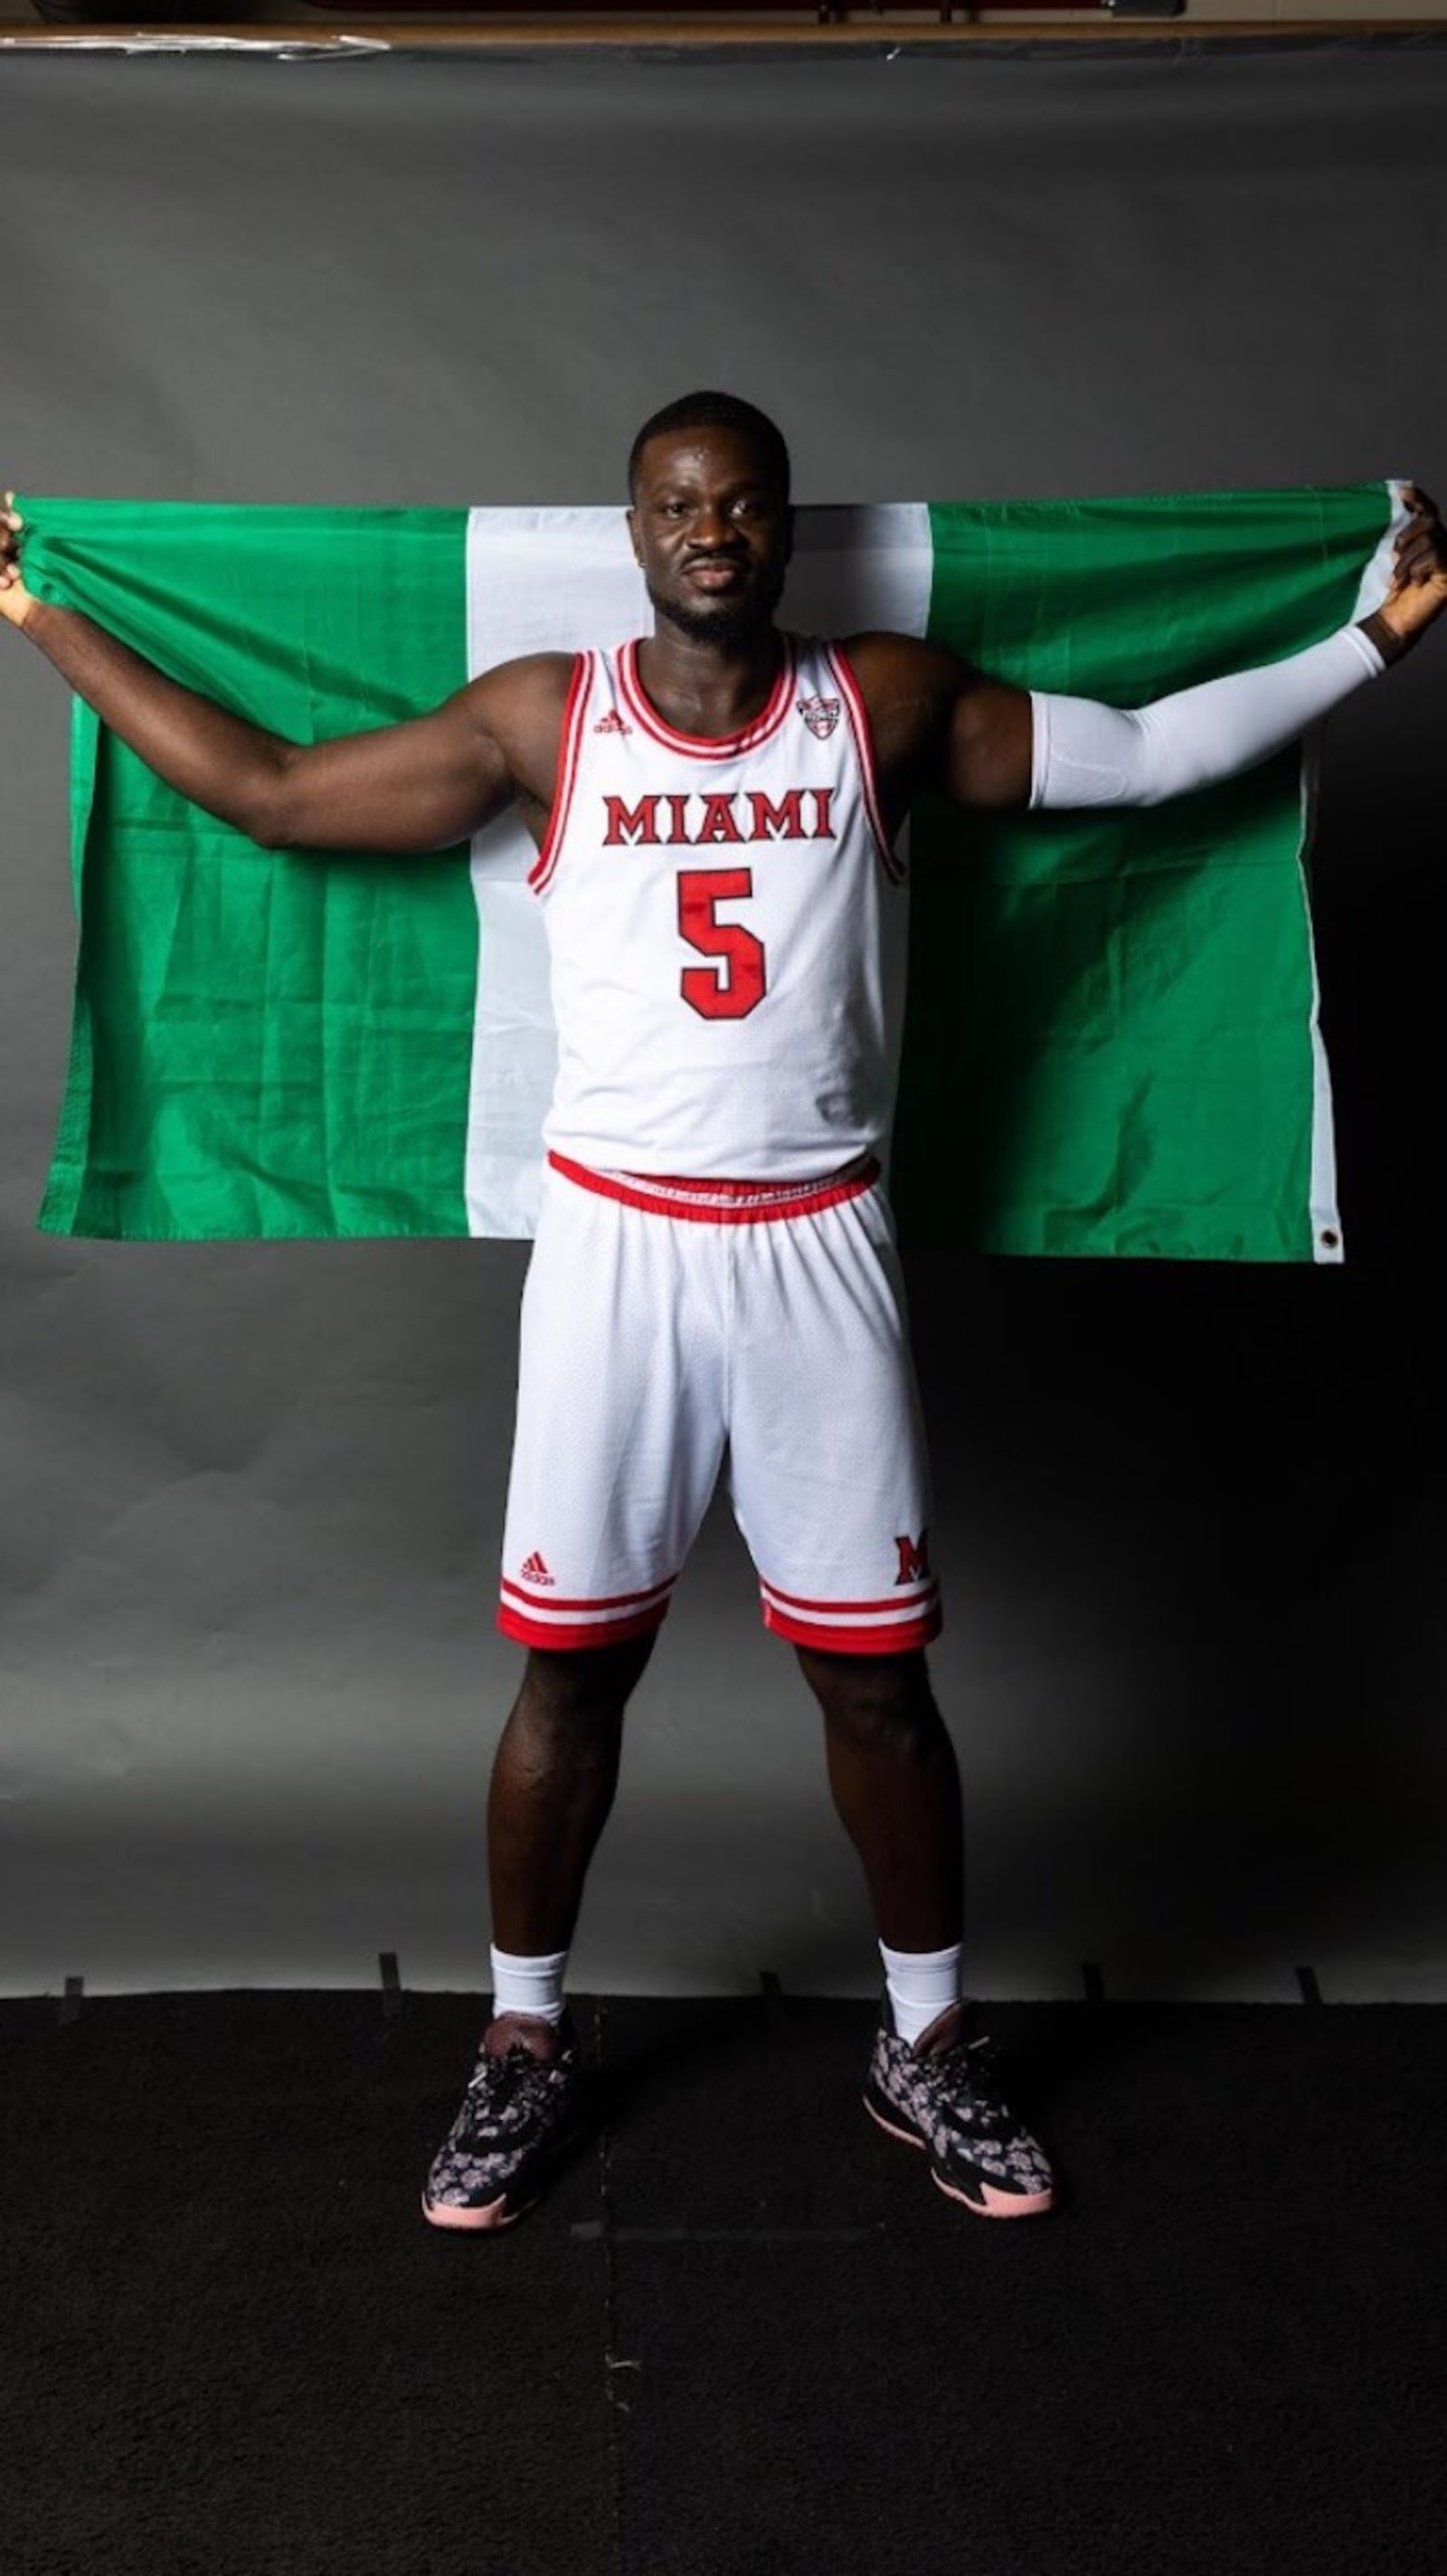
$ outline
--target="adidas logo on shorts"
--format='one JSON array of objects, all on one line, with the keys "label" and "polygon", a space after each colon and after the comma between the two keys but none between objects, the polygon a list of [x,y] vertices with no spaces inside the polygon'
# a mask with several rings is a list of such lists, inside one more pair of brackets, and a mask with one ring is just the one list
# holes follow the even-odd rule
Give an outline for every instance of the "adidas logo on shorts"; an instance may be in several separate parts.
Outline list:
[{"label": "adidas logo on shorts", "polygon": [[522,1579],[540,1585],[553,1585],[555,1581],[540,1553],[534,1552],[524,1562],[521,1568]]}]

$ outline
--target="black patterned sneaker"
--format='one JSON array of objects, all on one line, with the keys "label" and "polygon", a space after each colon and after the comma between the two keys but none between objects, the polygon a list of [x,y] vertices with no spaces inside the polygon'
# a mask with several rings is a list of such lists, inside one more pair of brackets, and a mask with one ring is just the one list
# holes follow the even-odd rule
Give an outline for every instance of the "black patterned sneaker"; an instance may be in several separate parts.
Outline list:
[{"label": "black patterned sneaker", "polygon": [[477,2065],[452,2128],[432,2164],[422,2196],[423,2216],[438,2227],[475,2230],[507,2227],[534,2205],[553,2160],[577,2134],[584,2081],[575,2031],[567,2012],[556,2027],[544,2017],[510,2013],[494,2018],[485,2031]]},{"label": "black patterned sneaker", "polygon": [[995,2085],[996,2057],[991,2040],[964,2038],[966,2003],[954,2002],[911,2044],[898,2037],[886,1989],[864,2099],[865,2109],[891,2136],[930,2152],[932,2178],[941,2190],[979,2214],[1002,2218],[1042,2213],[1053,2206],[1053,2176],[1043,2150],[1003,2101]]}]

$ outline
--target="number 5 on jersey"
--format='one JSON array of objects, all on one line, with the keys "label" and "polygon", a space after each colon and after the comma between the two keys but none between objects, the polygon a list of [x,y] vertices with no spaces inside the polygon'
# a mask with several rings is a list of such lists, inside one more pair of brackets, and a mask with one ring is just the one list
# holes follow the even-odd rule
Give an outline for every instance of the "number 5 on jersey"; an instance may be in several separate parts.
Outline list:
[{"label": "number 5 on jersey", "polygon": [[705,1017],[743,1017],[761,1000],[766,988],[766,956],[762,942],[741,924],[718,920],[716,908],[721,901],[745,898],[754,892],[751,868],[681,871],[678,880],[679,930],[686,943],[717,962],[709,967],[685,967],[681,973],[681,993],[688,1004]]}]

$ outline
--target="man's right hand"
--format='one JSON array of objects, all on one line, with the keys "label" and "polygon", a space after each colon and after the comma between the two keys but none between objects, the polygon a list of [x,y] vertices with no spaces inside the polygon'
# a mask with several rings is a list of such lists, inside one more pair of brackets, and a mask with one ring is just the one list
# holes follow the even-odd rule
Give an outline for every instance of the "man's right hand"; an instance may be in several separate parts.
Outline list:
[{"label": "man's right hand", "polygon": [[0,517],[0,616],[18,628],[24,627],[36,603],[25,585],[20,569],[19,531],[23,523],[14,506],[14,493],[6,491],[4,512]]}]

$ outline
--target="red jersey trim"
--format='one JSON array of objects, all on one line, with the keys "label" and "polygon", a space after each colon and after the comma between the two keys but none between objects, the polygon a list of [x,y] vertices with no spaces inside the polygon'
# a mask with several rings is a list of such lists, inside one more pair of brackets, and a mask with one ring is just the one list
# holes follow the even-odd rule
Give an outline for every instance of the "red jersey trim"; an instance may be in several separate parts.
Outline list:
[{"label": "red jersey trim", "polygon": [[796,659],[794,638],[784,635],[781,667],[769,699],[759,715],[743,731],[724,737],[694,737],[670,727],[645,696],[637,674],[638,639],[631,640],[619,650],[617,664],[621,694],[641,728],[665,748],[694,759],[720,761],[754,751],[778,731],[788,713],[794,690]]},{"label": "red jersey trim", "polygon": [[829,664],[838,681],[845,703],[860,771],[863,796],[875,842],[884,870],[893,883],[902,883],[905,873],[885,830],[878,794],[872,737],[865,705],[856,679],[840,646],[826,643],[824,650]]},{"label": "red jersey trim", "polygon": [[542,894],[555,871],[576,781],[584,711],[591,680],[594,656],[589,651],[576,656],[561,727],[553,801],[546,835],[533,868],[529,871],[527,882],[535,893]]},{"label": "red jersey trim", "polygon": [[879,1177],[880,1166],[874,1156],[849,1177],[829,1179],[819,1184],[799,1183],[780,1195],[779,1185],[693,1182],[686,1186],[698,1191],[716,1189],[730,1203],[713,1205],[683,1195],[659,1194],[630,1185],[627,1178],[596,1171],[549,1150],[548,1165],[579,1186],[643,1211],[703,1223],[736,1224],[764,1222],[814,1214],[865,1193]]},{"label": "red jersey trim", "polygon": [[942,1632],[942,1614],[937,1603],[927,1615],[906,1625],[859,1627],[843,1624],[807,1624],[776,1608],[766,1599],[761,1606],[765,1628],[794,1644],[839,1653],[866,1655],[906,1652],[930,1643]]}]

